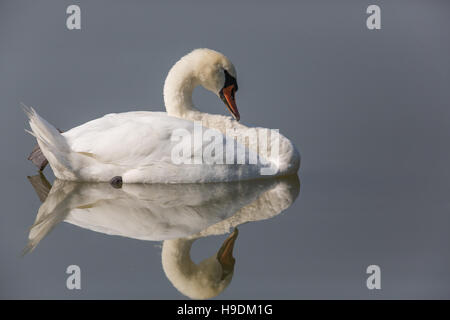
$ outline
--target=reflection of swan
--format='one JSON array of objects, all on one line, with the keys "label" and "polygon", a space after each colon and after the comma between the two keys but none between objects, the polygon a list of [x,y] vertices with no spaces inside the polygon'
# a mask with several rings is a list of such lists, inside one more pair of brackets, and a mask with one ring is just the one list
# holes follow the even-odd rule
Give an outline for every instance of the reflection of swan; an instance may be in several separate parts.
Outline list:
[{"label": "reflection of swan", "polygon": [[[174,140],[172,134],[177,130],[194,136],[196,131],[194,121],[201,122],[200,127],[215,129],[214,134],[205,143],[203,152],[206,152],[207,144],[226,142],[225,134],[227,130],[233,131],[232,135],[242,138],[256,132],[263,134],[268,132],[264,128],[249,128],[228,117],[203,113],[195,108],[192,101],[192,93],[195,87],[200,85],[221,97],[232,114],[238,121],[240,116],[235,103],[235,94],[237,87],[235,68],[225,56],[215,51],[207,49],[197,49],[184,57],[173,66],[168,75],[164,87],[164,97],[167,113],[159,112],[131,112],[107,115],[84,124],[62,133],[42,118],[32,109],[25,108],[33,134],[36,138],[43,153],[49,162],[56,177],[63,180],[88,181],[107,181],[119,175],[124,183],[147,182],[151,183],[210,182],[243,180],[261,177],[261,169],[270,167],[270,175],[277,176],[292,174],[298,171],[300,157],[292,143],[288,139],[274,131],[270,133],[269,145],[264,149],[266,142],[251,139],[249,143],[241,141],[247,147],[250,154],[259,153],[259,164],[239,164],[238,159],[231,160],[232,164],[221,164],[222,157],[212,163],[204,162],[200,164],[194,160],[194,164],[178,163],[173,161],[172,152],[176,150],[191,150],[191,139]],[[202,141],[199,145],[194,144],[195,151],[188,158],[193,161],[201,147]],[[240,143],[237,150],[244,150]],[[256,138],[261,136],[253,134]]]},{"label": "reflection of swan", "polygon": [[163,268],[167,277],[180,292],[193,299],[206,299],[214,297],[221,293],[231,281],[234,271],[233,247],[237,236],[237,229],[226,239],[218,253],[204,260],[198,264],[194,264],[190,257],[191,246],[196,239],[209,236],[227,233],[233,228],[247,222],[268,219],[278,214],[289,207],[298,196],[299,188],[299,183],[297,175],[275,180],[276,182],[252,202],[243,207],[233,215],[187,238],[181,239],[167,240],[163,242],[162,257]]},{"label": "reflection of swan", "polygon": [[227,287],[231,281],[234,273],[235,260],[232,254],[235,242],[239,231],[236,228],[225,241],[217,253],[197,264],[192,261],[190,255],[191,248],[196,238],[167,240],[163,241],[162,258],[162,263],[165,274],[175,288],[183,294],[193,299],[206,299],[214,297],[221,293]]},{"label": "reflection of swan", "polygon": [[[236,231],[226,240],[217,254],[195,265],[190,258],[190,249],[196,239],[210,235],[227,233],[233,228],[245,222],[264,219],[274,216],[292,204],[299,192],[299,184],[297,175],[283,178],[230,183],[170,185],[124,185],[122,189],[116,189],[105,183],[80,183],[56,180],[45,201],[40,208],[35,222],[30,231],[27,251],[33,249],[58,222],[65,221],[98,232],[146,240],[163,240],[162,259],[163,268],[168,278],[177,289],[188,297],[201,299],[215,296],[224,290],[231,280],[234,269],[233,247],[237,236]],[[41,198],[45,198],[45,191]]]}]

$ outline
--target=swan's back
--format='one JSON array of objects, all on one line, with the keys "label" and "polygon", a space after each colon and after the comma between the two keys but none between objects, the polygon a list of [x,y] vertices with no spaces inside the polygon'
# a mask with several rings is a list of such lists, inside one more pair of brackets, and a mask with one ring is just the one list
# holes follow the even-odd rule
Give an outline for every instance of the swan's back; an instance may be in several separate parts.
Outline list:
[{"label": "swan's back", "polygon": [[[63,134],[71,150],[70,158],[73,172],[84,180],[95,181],[107,181],[114,176],[121,176],[125,183],[167,183],[210,182],[248,180],[259,177],[261,167],[265,165],[260,162],[256,164],[237,164],[237,152],[246,152],[246,159],[250,158],[249,151],[240,144],[236,144],[236,152],[232,164],[208,163],[203,158],[201,163],[196,163],[195,156],[204,151],[208,142],[198,145],[194,143],[195,136],[200,124],[189,120],[170,116],[162,112],[126,112],[128,113],[110,114],[69,130]],[[183,163],[177,163],[174,159],[174,154],[183,150]],[[217,130],[213,130],[222,143],[225,148],[226,137]],[[187,134],[187,138],[179,136],[176,132]],[[201,134],[210,129],[200,128]],[[63,179],[68,177],[58,177]]]}]

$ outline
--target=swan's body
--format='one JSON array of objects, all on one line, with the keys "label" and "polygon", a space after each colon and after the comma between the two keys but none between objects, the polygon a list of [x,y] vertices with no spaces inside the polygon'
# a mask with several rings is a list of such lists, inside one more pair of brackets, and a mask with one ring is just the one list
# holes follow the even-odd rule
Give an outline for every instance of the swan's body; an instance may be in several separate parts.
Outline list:
[{"label": "swan's body", "polygon": [[[237,164],[236,157],[232,164],[206,163],[180,164],[174,163],[172,155],[173,147],[192,149],[191,141],[173,141],[172,136],[175,130],[181,129],[194,135],[196,121],[202,125],[204,131],[208,128],[217,130],[216,140],[229,141],[226,130],[232,130],[235,137],[243,137],[250,132],[260,132],[267,129],[246,127],[230,117],[202,113],[195,108],[192,102],[192,92],[198,84],[221,96],[236,119],[240,117],[234,102],[234,93],[237,89],[236,74],[233,66],[226,57],[219,53],[208,49],[197,49],[184,57],[174,65],[167,77],[164,88],[164,96],[167,113],[161,112],[131,112],[112,114],[88,122],[63,133],[62,134],[42,118],[32,109],[27,110],[33,135],[37,138],[38,144],[51,166],[56,177],[63,180],[82,181],[107,181],[116,176],[121,176],[124,183],[160,183],[211,182],[245,180],[264,177],[261,170],[270,166],[271,170],[270,176],[280,176],[294,173],[299,169],[300,157],[293,144],[286,138],[277,132],[270,133],[267,156],[260,153],[256,141],[237,143],[237,149],[245,149],[247,154],[257,153],[258,164]],[[277,143],[278,152],[271,152],[275,143]],[[196,154],[193,148],[192,157]]]}]

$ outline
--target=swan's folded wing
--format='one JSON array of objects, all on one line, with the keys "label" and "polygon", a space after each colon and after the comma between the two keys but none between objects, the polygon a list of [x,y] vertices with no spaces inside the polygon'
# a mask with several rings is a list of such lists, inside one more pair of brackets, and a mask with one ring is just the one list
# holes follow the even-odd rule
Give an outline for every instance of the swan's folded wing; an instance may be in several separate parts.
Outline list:
[{"label": "swan's folded wing", "polygon": [[189,121],[173,117],[168,116],[164,113],[150,112],[127,112],[129,113],[110,114],[98,119],[86,123],[78,127],[72,129],[64,134],[73,152],[76,152],[95,159],[101,162],[119,165],[127,165],[151,163],[155,161],[162,162],[171,162],[171,150],[176,142],[170,140],[174,130],[183,129],[192,133],[193,123]]}]

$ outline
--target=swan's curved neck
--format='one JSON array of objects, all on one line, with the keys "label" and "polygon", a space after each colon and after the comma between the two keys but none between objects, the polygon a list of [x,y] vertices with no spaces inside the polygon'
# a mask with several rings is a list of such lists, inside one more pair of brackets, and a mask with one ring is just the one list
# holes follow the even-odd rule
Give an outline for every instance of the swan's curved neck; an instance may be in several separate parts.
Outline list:
[{"label": "swan's curved neck", "polygon": [[196,110],[192,101],[192,95],[193,91],[200,83],[192,66],[192,65],[183,60],[179,60],[170,70],[164,84],[164,100],[167,113],[171,116],[184,117],[188,111]]},{"label": "swan's curved neck", "polygon": [[186,277],[190,277],[191,275],[198,266],[191,260],[190,253],[192,245],[195,240],[177,239],[172,240],[165,240],[163,243],[162,258],[163,266],[167,274],[168,273],[177,273],[181,276]]},{"label": "swan's curved neck", "polygon": [[167,277],[172,284],[178,291],[187,296],[194,299],[203,299],[215,297],[224,290],[231,280],[231,276],[224,280],[220,279],[221,271],[215,255],[196,264],[190,259],[190,252],[192,244],[195,240],[193,239],[175,239],[173,240],[166,240],[163,242],[162,255],[162,261],[163,269]]}]

